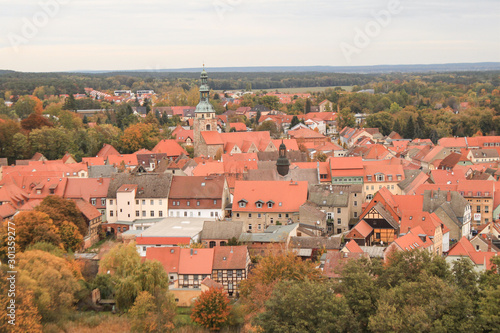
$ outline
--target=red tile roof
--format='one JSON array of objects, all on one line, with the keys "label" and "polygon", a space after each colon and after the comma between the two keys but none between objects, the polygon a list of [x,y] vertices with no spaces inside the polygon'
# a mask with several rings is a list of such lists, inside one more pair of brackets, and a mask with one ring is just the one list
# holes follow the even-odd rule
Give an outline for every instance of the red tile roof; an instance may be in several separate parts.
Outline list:
[{"label": "red tile roof", "polygon": [[[174,140],[161,140],[153,149],[154,154],[155,153],[163,153],[167,154],[168,157],[177,157],[183,154],[187,156],[189,154]],[[202,132],[205,133],[207,132]]]},{"label": "red tile roof", "polygon": [[77,207],[84,216],[84,217],[90,221],[95,219],[101,216],[101,213],[92,205],[88,202],[81,199],[77,199],[73,201],[75,202]]},{"label": "red tile roof", "polygon": [[487,269],[491,269],[493,266],[490,259],[497,254],[494,252],[477,252],[474,247],[466,237],[462,237],[448,252],[448,256],[466,256],[470,258],[476,265],[485,265]]},{"label": "red tile roof", "polygon": [[149,237],[137,236],[136,239],[136,244],[139,245],[174,245],[172,246],[181,245],[185,245],[190,244],[191,238],[189,237]]},{"label": "red tile roof", "polygon": [[82,162],[86,164],[87,166],[104,165],[105,165],[105,159],[102,157],[83,157],[82,160]]},{"label": "red tile roof", "polygon": [[156,260],[160,262],[164,268],[167,273],[177,273],[179,268],[180,248],[178,247],[148,247],[146,250],[146,260]]},{"label": "red tile roof", "polygon": [[229,123],[229,128],[235,128],[236,131],[240,131],[244,132],[248,130],[247,129],[246,124],[239,122],[235,123]]},{"label": "red tile roof", "polygon": [[247,267],[248,251],[247,246],[218,246],[214,248],[214,252],[213,269],[244,269]]},{"label": "red tile roof", "polygon": [[224,174],[224,165],[222,162],[216,161],[215,162],[199,163],[193,170],[193,176],[205,176],[216,175],[220,175]]},{"label": "red tile roof", "polygon": [[185,248],[180,250],[179,269],[178,274],[212,274],[213,263],[214,253],[214,249],[193,249]]},{"label": "red tile roof", "polygon": [[107,159],[109,156],[114,155],[120,155],[120,153],[112,146],[108,144],[104,144],[102,149],[98,152],[96,157],[102,157],[103,159]]},{"label": "red tile roof", "polygon": [[350,240],[345,246],[346,249],[351,253],[364,253],[364,252],[357,243],[353,240]]},{"label": "red tile roof", "polygon": [[322,139],[326,139],[326,137],[318,132],[315,131],[308,128],[300,128],[300,129],[288,131],[288,135],[292,138],[296,139],[299,138],[309,138]]},{"label": "red tile roof", "polygon": [[107,163],[109,165],[120,166],[123,161],[125,165],[126,166],[134,166],[138,165],[137,156],[136,154],[125,154],[123,155],[112,155],[108,156]]},{"label": "red tile roof", "polygon": [[190,199],[194,198],[201,199],[222,199],[225,184],[225,180],[224,176],[212,176],[208,177],[198,176],[174,176],[172,180],[171,186],[169,194],[169,199]]},{"label": "red tile roof", "polygon": [[[233,211],[260,212],[298,212],[301,205],[307,201],[308,185],[306,181],[243,181],[236,181],[235,186],[233,202]],[[238,203],[244,199],[247,203],[245,207],[240,207]],[[257,208],[256,203],[262,201],[262,208]],[[267,207],[269,202],[272,202],[272,208]]]}]

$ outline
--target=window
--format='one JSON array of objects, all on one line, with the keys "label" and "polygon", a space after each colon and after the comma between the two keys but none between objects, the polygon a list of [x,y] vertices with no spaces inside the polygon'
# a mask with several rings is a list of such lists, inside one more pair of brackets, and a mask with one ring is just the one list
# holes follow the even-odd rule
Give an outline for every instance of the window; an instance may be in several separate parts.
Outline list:
[{"label": "window", "polygon": [[139,200],[136,200],[136,205],[139,205]]},{"label": "window", "polygon": [[219,270],[217,274],[219,280],[222,280],[223,276],[223,274],[222,270]]},{"label": "window", "polygon": [[154,200],[150,200],[150,204],[153,205],[154,205]]},{"label": "window", "polygon": [[262,213],[258,213],[258,218],[261,218],[262,215],[260,214]]},{"label": "window", "polygon": [[212,248],[216,246],[216,242],[214,241],[210,241],[209,244],[209,248]]},{"label": "window", "polygon": [[227,276],[228,278],[232,278],[233,276],[233,271],[232,270],[228,270],[227,272]]},{"label": "window", "polygon": [[187,217],[187,211],[184,211],[184,217]]},{"label": "window", "polygon": [[372,194],[368,194],[366,197],[366,198],[367,201],[371,201],[373,199],[373,195]]},{"label": "window", "polygon": [[327,212],[327,219],[333,219],[334,218],[334,214],[331,212]]},{"label": "window", "polygon": [[113,210],[110,210],[110,215],[111,217],[114,216]]},{"label": "window", "polygon": [[239,207],[246,207],[246,202],[242,201],[239,202]]},{"label": "window", "polygon": [[210,212],[210,216],[213,217],[214,217],[214,212]]},{"label": "window", "polygon": [[484,208],[484,212],[487,213],[489,213],[489,206],[485,206]]},{"label": "window", "polygon": [[119,227],[117,228],[118,232],[121,232],[121,227]]},{"label": "window", "polygon": [[388,177],[387,175],[388,181],[392,181],[393,179],[392,175],[388,175]]},{"label": "window", "polygon": [[175,206],[176,202],[174,201],[172,201],[172,206]]},{"label": "window", "polygon": [[481,206],[477,205],[479,206],[476,206],[476,212],[479,213],[481,212]]},{"label": "window", "polygon": [[402,178],[402,176],[401,175],[397,175],[397,179],[399,182]]},{"label": "window", "polygon": [[278,218],[282,218],[282,214],[280,212],[278,215]]},{"label": "window", "polygon": [[217,205],[217,200],[215,200],[213,201],[214,205]]},{"label": "window", "polygon": [[215,215],[217,218],[218,216],[218,212],[216,210]]},{"label": "window", "polygon": [[371,190],[374,190],[374,185],[371,185]]},{"label": "window", "polygon": [[248,217],[251,218],[252,216],[251,212],[250,214],[249,212]]},{"label": "window", "polygon": [[258,208],[262,208],[262,204],[263,203],[259,202],[257,203],[256,204],[257,209]]},{"label": "window", "polygon": [[153,217],[154,217],[154,211],[152,211],[154,210],[150,211],[150,216]]},{"label": "window", "polygon": [[146,200],[142,200],[142,205],[145,205],[146,204]]},{"label": "window", "polygon": [[261,230],[261,224],[258,224],[258,230]]},{"label": "window", "polygon": [[249,224],[248,226],[248,230],[252,230],[252,224]]},{"label": "window", "polygon": [[130,201],[129,202],[128,200],[127,205],[130,205]]},{"label": "window", "polygon": [[122,209],[120,209],[120,214],[122,211]]},{"label": "window", "polygon": [[171,210],[169,213],[169,217],[170,215],[172,217],[174,214],[173,210],[172,212]]},{"label": "window", "polygon": [[372,181],[372,176],[371,175],[367,175],[367,181]]},{"label": "window", "polygon": [[197,206],[200,206],[200,201],[197,201]]},{"label": "window", "polygon": [[337,224],[339,224],[340,226],[341,222],[341,218],[338,218],[337,220]]},{"label": "window", "polygon": [[381,239],[381,234],[380,233],[376,233],[376,237],[374,238],[378,239]]},{"label": "window", "polygon": [[337,213],[340,214],[341,212],[341,208],[337,208]]},{"label": "window", "polygon": [[159,217],[163,217],[163,211],[160,210],[159,213]]},{"label": "window", "polygon": [[162,205],[162,199],[159,199],[159,205]]},{"label": "window", "polygon": [[113,200],[108,201],[110,202],[110,205],[113,205]]},{"label": "window", "polygon": [[101,199],[101,205],[104,206],[106,205],[106,199],[102,198]]},{"label": "window", "polygon": [[142,212],[142,216],[145,217],[146,217],[146,212],[144,209]]},{"label": "window", "polygon": [[272,208],[273,207],[273,203],[272,202],[268,202],[267,204],[268,208]]},{"label": "window", "polygon": [[236,217],[239,218],[240,216],[240,214],[238,213],[236,213]]},{"label": "window", "polygon": [[146,246],[143,246],[142,248],[143,252],[146,252]]},{"label": "window", "polygon": [[91,198],[91,204],[95,206],[96,204],[96,200],[97,202],[96,198]]},{"label": "window", "polygon": [[140,216],[140,213],[137,209],[136,211],[135,214],[136,212],[135,216],[138,217]]},{"label": "window", "polygon": [[233,283],[228,283],[228,288],[229,290],[233,290]]},{"label": "window", "polygon": [[201,216],[201,212],[198,212],[198,216]]},{"label": "window", "polygon": [[237,270],[236,272],[236,276],[240,278],[241,276],[242,278],[242,270]]},{"label": "window", "polygon": [[180,201],[177,201],[177,206],[181,205],[180,204]]},{"label": "window", "polygon": [[367,185],[366,188],[366,190],[369,190],[369,185]]},{"label": "window", "polygon": [[382,174],[378,174],[377,176],[376,174],[376,179],[379,183],[379,181],[384,181],[384,175]]},{"label": "window", "polygon": [[338,234],[342,233],[342,229],[341,228],[337,228],[337,234]]},{"label": "window", "polygon": [[288,218],[289,216],[288,212],[286,215],[285,213],[285,217]]},{"label": "window", "polygon": [[190,206],[190,201],[187,201],[186,205],[187,203],[187,206]]},{"label": "window", "polygon": [[354,212],[354,218],[357,218],[358,213],[356,212]]}]

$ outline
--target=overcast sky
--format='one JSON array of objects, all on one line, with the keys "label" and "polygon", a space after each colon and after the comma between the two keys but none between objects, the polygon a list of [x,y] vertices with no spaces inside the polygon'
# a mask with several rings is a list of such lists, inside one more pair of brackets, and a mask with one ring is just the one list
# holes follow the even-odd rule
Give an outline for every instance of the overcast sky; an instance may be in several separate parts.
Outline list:
[{"label": "overcast sky", "polygon": [[0,68],[22,71],[117,70],[199,67],[204,63],[207,67],[252,66],[296,66],[319,65],[343,66],[347,65],[416,64],[500,61],[500,0],[248,0],[136,0],[0,0]]}]

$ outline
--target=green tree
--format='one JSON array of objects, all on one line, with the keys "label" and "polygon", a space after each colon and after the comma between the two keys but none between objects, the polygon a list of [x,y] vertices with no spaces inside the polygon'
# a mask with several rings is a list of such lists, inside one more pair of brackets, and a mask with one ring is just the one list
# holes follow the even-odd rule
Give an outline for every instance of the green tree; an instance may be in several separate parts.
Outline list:
[{"label": "green tree", "polygon": [[66,152],[70,151],[72,143],[69,135],[63,128],[55,128],[43,127],[41,128],[32,130],[29,135],[29,139],[32,152],[40,152],[50,160],[53,160],[62,158]]},{"label": "green tree", "polygon": [[263,332],[319,332],[360,332],[359,325],[349,307],[345,298],[338,295],[334,292],[335,289],[332,283],[307,281],[286,281],[282,282],[276,286],[271,297],[266,303],[264,311],[255,318],[254,323],[261,328]]},{"label": "green tree", "polygon": [[295,126],[300,123],[300,121],[296,115],[295,114],[292,118],[291,123],[289,129],[293,128]]},{"label": "green tree", "polygon": [[224,290],[219,288],[211,288],[207,291],[203,292],[195,302],[192,310],[191,317],[194,322],[207,329],[215,331],[219,330],[228,324],[231,311],[231,307],[229,304],[229,300]]},{"label": "green tree", "polygon": [[379,128],[380,132],[385,136],[390,134],[394,125],[394,120],[393,116],[389,113],[384,111],[370,115],[366,118],[366,126],[372,128]]},{"label": "green tree", "polygon": [[115,245],[101,260],[99,264],[101,271],[108,272],[115,276],[120,278],[130,276],[138,269],[141,260],[139,255],[136,250],[135,243],[132,242],[126,245],[120,243]]},{"label": "green tree", "polygon": [[406,125],[403,132],[403,137],[407,139],[414,139],[415,137],[415,127],[414,123],[413,118],[414,117],[410,116]]},{"label": "green tree", "polygon": [[337,117],[338,129],[342,129],[345,127],[354,127],[356,123],[354,115],[349,107],[345,108],[342,108]]},{"label": "green tree", "polygon": [[266,131],[270,132],[271,137],[276,138],[278,138],[280,132],[276,123],[270,120],[266,121],[265,121],[257,127],[256,131]]}]

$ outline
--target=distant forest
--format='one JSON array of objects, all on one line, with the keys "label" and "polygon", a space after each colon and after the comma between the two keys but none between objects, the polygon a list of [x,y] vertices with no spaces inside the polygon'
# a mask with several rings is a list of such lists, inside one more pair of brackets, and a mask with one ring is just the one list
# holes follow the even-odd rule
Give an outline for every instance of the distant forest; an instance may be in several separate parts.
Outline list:
[{"label": "distant forest", "polygon": [[[477,82],[490,84],[496,87],[500,85],[500,71],[470,71],[431,73],[404,73],[370,74],[307,72],[209,72],[209,86],[215,90],[234,90],[238,89],[249,90],[294,88],[307,87],[355,86],[365,86],[387,81],[403,82],[417,79],[430,84],[440,82],[461,85],[470,85]],[[158,90],[162,87],[169,86],[196,85],[199,78],[199,73],[191,72],[117,72],[90,74],[78,73],[25,73],[10,71],[0,71],[0,97],[4,96],[6,91],[19,96],[32,94],[36,88],[42,86],[53,87],[54,94],[65,94],[84,93],[84,88],[89,87],[99,90],[130,89],[153,89]]]}]

